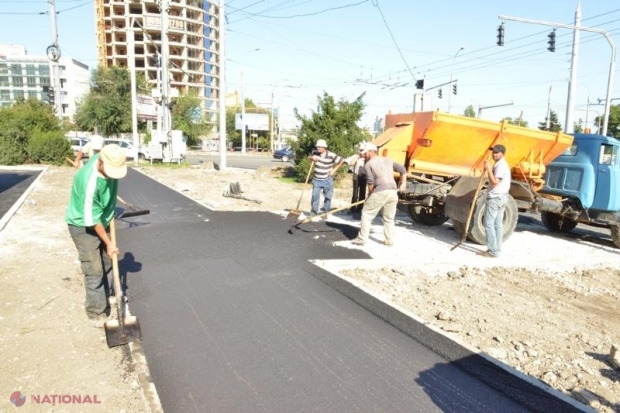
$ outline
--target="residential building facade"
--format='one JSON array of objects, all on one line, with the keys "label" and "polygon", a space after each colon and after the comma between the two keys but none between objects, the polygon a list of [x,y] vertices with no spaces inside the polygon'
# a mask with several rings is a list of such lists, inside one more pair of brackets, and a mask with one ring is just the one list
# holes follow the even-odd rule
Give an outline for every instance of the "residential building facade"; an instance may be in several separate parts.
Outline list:
[{"label": "residential building facade", "polygon": [[[51,69],[50,60],[45,56],[28,55],[23,45],[0,45],[0,107],[10,106],[19,99],[35,98],[45,102],[49,102],[51,83]],[[88,66],[74,59],[66,58],[60,58],[59,65],[60,91],[53,91],[55,99],[61,105],[63,118],[72,121],[76,110],[76,103],[89,92],[90,75]]]},{"label": "residential building facade", "polygon": [[[169,68],[171,87],[179,90],[182,94],[191,90],[195,91],[202,102],[203,117],[207,122],[215,124],[219,95],[219,48],[218,19],[219,9],[215,1],[209,0],[170,0],[168,38],[170,63]],[[159,8],[159,1],[151,0],[95,0],[95,11],[99,65],[107,67],[117,66],[129,67],[128,59],[131,54],[128,49],[127,30],[132,30],[134,34],[134,55],[136,71],[143,73],[154,89],[159,88],[160,70],[157,56],[161,53],[161,16]]]}]

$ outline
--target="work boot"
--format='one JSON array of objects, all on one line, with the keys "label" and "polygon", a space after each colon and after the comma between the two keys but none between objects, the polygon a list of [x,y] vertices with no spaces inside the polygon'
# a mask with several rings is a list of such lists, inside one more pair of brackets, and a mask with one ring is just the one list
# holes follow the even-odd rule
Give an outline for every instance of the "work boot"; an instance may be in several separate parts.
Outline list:
[{"label": "work boot", "polygon": [[363,239],[359,238],[356,238],[350,242],[354,245],[358,245],[362,246],[365,245],[365,241]]}]

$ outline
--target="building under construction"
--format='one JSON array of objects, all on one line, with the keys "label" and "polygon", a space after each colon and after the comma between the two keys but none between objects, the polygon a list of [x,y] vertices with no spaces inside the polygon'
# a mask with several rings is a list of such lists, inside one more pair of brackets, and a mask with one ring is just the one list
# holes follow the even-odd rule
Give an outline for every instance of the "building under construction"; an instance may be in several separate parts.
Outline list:
[{"label": "building under construction", "polygon": [[[205,121],[215,124],[219,91],[219,46],[218,19],[219,7],[210,0],[169,0],[168,22],[169,68],[170,87],[178,89],[181,94],[194,89],[203,103],[203,110]],[[134,50],[136,71],[144,73],[147,80],[156,88],[160,71],[158,56],[161,52],[162,38],[159,0],[95,0],[95,11],[97,34],[98,60],[100,66],[113,66],[128,67],[128,55],[127,30],[133,30],[135,42]]]}]

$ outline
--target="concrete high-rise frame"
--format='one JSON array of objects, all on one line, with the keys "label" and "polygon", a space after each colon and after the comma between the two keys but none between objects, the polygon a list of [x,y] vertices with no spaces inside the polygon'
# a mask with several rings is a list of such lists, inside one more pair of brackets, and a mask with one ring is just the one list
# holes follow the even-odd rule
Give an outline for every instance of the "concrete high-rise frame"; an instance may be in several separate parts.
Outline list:
[{"label": "concrete high-rise frame", "polygon": [[[170,0],[168,40],[170,61],[169,68],[171,87],[176,88],[182,93],[194,89],[202,101],[203,117],[208,123],[215,124],[217,120],[219,93],[219,55],[218,10],[217,0]],[[133,28],[135,40],[135,62],[136,70],[145,74],[146,79],[155,86],[157,85],[158,69],[155,57],[161,50],[161,27],[159,2],[155,0],[95,0],[95,12],[97,36],[98,60],[99,65],[107,67],[115,66],[128,67],[128,48],[126,31],[132,20],[136,22]]]}]

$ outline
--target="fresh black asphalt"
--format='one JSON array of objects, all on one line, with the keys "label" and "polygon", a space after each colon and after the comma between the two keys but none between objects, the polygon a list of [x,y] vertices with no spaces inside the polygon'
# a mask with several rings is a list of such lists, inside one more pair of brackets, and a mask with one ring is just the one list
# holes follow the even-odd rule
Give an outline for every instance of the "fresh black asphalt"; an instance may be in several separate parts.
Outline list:
[{"label": "fresh black asphalt", "polygon": [[13,170],[12,171],[4,170],[0,172],[0,218],[4,216],[39,175],[42,171]]},{"label": "fresh black asphalt", "polygon": [[321,222],[287,233],[293,223],[269,212],[214,212],[137,172],[131,170],[121,184],[121,196],[136,207],[149,208],[152,214],[118,220],[121,276],[126,279],[131,310],[140,319],[145,355],[165,412],[479,412],[578,412],[575,407],[511,374],[309,262],[315,260],[368,258],[363,252],[332,246],[334,241],[355,237],[354,229]]}]

